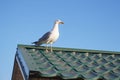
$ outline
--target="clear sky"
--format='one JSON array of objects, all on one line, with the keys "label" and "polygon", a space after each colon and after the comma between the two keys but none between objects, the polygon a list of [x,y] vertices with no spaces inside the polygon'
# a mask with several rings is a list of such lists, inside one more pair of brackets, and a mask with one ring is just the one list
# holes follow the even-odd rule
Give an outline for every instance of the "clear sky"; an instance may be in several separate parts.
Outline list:
[{"label": "clear sky", "polygon": [[52,45],[58,47],[74,48],[87,49],[99,50],[116,51],[120,51],[120,0],[0,0],[0,42],[1,46],[0,51],[0,80],[11,80],[11,77],[12,73],[15,54],[17,46],[17,44],[24,44],[31,45],[31,43],[39,38],[46,32],[50,30],[53,26],[53,24],[56,19],[60,19],[65,23],[64,25],[60,25],[59,30],[60,28],[60,36],[56,43]]}]

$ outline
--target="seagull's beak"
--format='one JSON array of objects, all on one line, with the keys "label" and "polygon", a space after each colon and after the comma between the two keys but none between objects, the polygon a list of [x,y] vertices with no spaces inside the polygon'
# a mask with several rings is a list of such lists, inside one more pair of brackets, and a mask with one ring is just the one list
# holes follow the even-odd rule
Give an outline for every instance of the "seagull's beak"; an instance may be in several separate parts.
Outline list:
[{"label": "seagull's beak", "polygon": [[60,22],[60,24],[64,24],[64,22]]}]

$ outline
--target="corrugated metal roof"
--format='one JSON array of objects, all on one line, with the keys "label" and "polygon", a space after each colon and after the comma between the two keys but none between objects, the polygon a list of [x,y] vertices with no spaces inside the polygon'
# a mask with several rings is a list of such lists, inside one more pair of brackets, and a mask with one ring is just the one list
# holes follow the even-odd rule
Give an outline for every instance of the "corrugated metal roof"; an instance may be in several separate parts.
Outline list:
[{"label": "corrugated metal roof", "polygon": [[120,80],[120,52],[109,51],[93,50],[80,49],[66,48],[59,48],[55,47],[53,48],[53,52],[46,53],[45,51],[45,47],[38,47],[27,45],[18,45],[17,56],[18,59],[27,77],[27,75],[29,75],[33,76],[36,75],[42,77],[59,77],[62,79],[77,79],[94,80],[100,79],[113,80]]}]

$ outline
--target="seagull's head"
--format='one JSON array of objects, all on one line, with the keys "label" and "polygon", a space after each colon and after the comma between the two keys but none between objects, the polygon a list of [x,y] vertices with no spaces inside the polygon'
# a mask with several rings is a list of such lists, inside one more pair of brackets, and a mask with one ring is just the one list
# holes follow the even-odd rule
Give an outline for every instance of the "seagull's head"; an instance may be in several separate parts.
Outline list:
[{"label": "seagull's head", "polygon": [[64,22],[59,19],[55,21],[55,24],[64,24]]}]

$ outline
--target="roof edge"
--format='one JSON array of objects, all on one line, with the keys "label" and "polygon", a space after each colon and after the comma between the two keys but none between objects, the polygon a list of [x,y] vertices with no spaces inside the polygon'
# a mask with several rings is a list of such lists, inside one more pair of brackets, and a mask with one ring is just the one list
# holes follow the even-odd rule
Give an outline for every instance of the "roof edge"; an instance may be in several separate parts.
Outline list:
[{"label": "roof edge", "polygon": [[[99,50],[85,49],[81,49],[75,48],[71,48],[57,47],[53,47],[53,50],[66,51],[71,51],[75,52],[73,51],[78,52],[82,52],[95,53],[105,53],[114,54],[112,53],[116,54],[120,54],[120,52],[116,51],[111,51],[103,50]],[[43,46],[39,46],[29,45],[19,44],[17,45],[18,49],[20,47],[24,48],[22,47],[26,48],[30,48],[41,49],[45,49],[47,47]],[[50,49],[50,47],[47,48]]]}]

